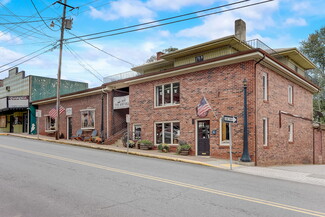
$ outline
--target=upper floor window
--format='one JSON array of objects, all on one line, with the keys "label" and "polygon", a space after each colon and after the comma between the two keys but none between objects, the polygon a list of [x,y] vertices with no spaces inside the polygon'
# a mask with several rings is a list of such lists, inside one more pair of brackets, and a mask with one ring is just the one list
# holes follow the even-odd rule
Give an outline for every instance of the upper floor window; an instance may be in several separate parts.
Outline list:
[{"label": "upper floor window", "polygon": [[180,84],[178,83],[173,83],[169,84],[166,84],[158,86],[156,86],[156,106],[167,106],[176,105],[180,103]]},{"label": "upper floor window", "polygon": [[294,140],[294,124],[292,123],[290,123],[288,127],[289,135],[288,141],[291,142],[295,141]]},{"label": "upper floor window", "polygon": [[198,56],[195,57],[195,62],[200,62],[204,60],[204,56],[202,55]]},{"label": "upper floor window", "polygon": [[288,102],[289,104],[293,104],[293,86],[289,85],[288,88]]},{"label": "upper floor window", "polygon": [[262,83],[263,87],[263,100],[266,101],[268,100],[268,75],[267,73],[263,73]]}]

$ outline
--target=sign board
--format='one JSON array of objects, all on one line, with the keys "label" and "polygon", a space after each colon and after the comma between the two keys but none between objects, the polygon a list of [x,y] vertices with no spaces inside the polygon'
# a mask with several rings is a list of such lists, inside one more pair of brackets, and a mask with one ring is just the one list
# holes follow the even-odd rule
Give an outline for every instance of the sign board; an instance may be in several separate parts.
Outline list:
[{"label": "sign board", "polygon": [[223,118],[223,122],[228,123],[237,123],[238,121],[238,120],[237,116],[232,116],[224,115]]},{"label": "sign board", "polygon": [[8,98],[8,108],[27,108],[29,105],[29,101],[28,96],[11,96],[9,97]]},{"label": "sign board", "polygon": [[125,96],[119,97],[114,97],[113,100],[113,109],[122,109],[129,108],[129,95]]},{"label": "sign board", "polygon": [[126,122],[129,123],[130,123],[130,115],[128,114],[126,114]]},{"label": "sign board", "polygon": [[66,116],[71,116],[72,114],[72,108],[66,108]]},{"label": "sign board", "polygon": [[42,117],[41,110],[36,110],[36,117],[38,118]]},{"label": "sign board", "polygon": [[3,98],[1,98],[0,101],[0,111],[2,109],[6,109],[7,107],[7,97]]}]

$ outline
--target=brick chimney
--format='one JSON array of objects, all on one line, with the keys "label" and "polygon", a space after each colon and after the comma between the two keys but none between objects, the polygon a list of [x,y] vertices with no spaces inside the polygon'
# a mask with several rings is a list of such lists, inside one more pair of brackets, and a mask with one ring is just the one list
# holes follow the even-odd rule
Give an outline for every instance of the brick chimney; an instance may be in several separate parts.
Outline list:
[{"label": "brick chimney", "polygon": [[157,61],[161,59],[161,56],[165,54],[166,53],[164,53],[160,51],[158,52],[157,53]]},{"label": "brick chimney", "polygon": [[242,41],[246,41],[246,23],[241,19],[239,19],[235,21],[235,35],[238,39]]}]

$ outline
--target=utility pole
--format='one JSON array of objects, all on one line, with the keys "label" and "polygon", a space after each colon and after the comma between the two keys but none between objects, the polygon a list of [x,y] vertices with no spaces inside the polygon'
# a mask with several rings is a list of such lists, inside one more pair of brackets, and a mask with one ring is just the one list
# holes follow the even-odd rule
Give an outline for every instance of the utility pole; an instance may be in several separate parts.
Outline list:
[{"label": "utility pole", "polygon": [[63,42],[64,38],[64,34],[66,18],[66,7],[69,7],[73,9],[75,8],[68,5],[67,4],[67,0],[64,0],[64,4],[60,1],[56,1],[55,3],[59,3],[59,4],[63,5],[63,10],[61,26],[60,45],[59,64],[58,68],[57,81],[57,100],[56,107],[57,111],[56,124],[56,140],[58,140],[60,136],[60,95],[61,77],[61,72],[62,58]]}]

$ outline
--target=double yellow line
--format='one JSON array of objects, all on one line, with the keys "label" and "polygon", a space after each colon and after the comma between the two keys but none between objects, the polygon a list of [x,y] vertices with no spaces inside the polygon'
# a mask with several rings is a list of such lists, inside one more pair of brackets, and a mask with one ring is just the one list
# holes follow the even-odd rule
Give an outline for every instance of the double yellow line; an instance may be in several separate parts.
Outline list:
[{"label": "double yellow line", "polygon": [[287,210],[295,212],[303,213],[308,215],[321,217],[325,217],[325,213],[306,209],[301,208],[284,204],[274,202],[265,200],[241,195],[213,189],[199,186],[176,181],[143,174],[128,171],[109,167],[105,166],[67,158],[54,155],[18,148],[5,145],[0,145],[0,147],[7,149],[18,151],[31,154],[48,158],[76,164],[104,170],[132,176],[164,183],[191,189],[228,197],[255,203]]}]

